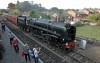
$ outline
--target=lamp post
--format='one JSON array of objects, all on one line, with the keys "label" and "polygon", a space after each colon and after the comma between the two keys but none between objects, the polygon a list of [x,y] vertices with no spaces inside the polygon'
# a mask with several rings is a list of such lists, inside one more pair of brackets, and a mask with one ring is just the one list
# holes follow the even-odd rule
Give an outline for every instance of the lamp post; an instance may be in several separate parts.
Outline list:
[{"label": "lamp post", "polygon": [[[40,16],[41,14],[41,4],[39,4],[40,6]],[[42,18],[41,15],[40,18]]]},{"label": "lamp post", "polygon": [[41,4],[39,4],[40,6],[40,13],[41,11]]}]

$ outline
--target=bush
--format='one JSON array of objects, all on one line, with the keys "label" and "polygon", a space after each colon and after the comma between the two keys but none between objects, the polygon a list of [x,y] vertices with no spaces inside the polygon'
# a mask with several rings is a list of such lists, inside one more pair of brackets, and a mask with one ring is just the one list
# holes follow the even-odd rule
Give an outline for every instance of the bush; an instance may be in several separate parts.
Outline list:
[{"label": "bush", "polygon": [[81,26],[85,25],[80,22],[76,22],[74,25],[74,26],[78,27]]}]

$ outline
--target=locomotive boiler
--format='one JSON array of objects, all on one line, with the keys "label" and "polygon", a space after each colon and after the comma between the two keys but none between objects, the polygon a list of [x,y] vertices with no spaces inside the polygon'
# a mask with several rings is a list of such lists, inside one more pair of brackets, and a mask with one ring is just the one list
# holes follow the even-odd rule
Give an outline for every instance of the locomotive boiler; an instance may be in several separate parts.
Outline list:
[{"label": "locomotive boiler", "polygon": [[73,47],[76,46],[76,42],[73,40],[75,40],[76,32],[76,27],[69,24],[64,24],[66,23],[52,21],[44,19],[41,19],[33,18],[31,19],[30,20],[28,24],[30,27],[31,32],[32,32],[36,35],[38,35],[41,39],[42,37],[42,40],[46,41],[51,44],[54,45],[58,46],[62,49],[67,50],[75,48]]}]

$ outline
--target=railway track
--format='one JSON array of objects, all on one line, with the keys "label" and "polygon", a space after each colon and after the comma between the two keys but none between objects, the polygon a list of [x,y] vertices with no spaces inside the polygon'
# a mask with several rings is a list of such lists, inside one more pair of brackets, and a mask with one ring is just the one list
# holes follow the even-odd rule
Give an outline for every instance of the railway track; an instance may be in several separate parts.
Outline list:
[{"label": "railway track", "polygon": [[89,44],[90,44],[94,46],[99,46],[100,48],[100,41],[98,40],[88,38],[84,37],[76,37],[76,40],[81,41],[81,39],[85,39],[88,43]]},{"label": "railway track", "polygon": [[35,46],[34,45],[38,44],[37,45],[41,47],[42,47],[41,53],[39,55],[42,61],[43,59],[44,63],[97,63],[97,62],[91,59],[90,59],[83,55],[77,52],[76,54],[76,52],[72,52],[68,54],[65,53],[67,52],[64,52],[57,47],[55,47],[47,43],[42,41],[43,40],[40,40],[35,37],[31,36],[31,37],[26,33],[19,30],[13,26],[11,26],[9,22],[6,22],[7,27],[12,31],[13,31],[14,34],[24,43],[30,44],[29,45],[31,49]]},{"label": "railway track", "polygon": [[98,63],[98,62],[90,58],[89,58],[81,53],[75,51],[70,53],[67,55],[71,56],[79,61],[81,62],[79,63]]}]

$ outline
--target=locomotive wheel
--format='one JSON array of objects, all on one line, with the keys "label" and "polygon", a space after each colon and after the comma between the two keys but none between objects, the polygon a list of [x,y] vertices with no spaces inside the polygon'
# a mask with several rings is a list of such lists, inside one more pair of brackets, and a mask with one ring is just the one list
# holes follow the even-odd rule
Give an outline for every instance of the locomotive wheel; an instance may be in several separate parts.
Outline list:
[{"label": "locomotive wheel", "polygon": [[25,31],[27,31],[27,27],[25,27]]},{"label": "locomotive wheel", "polygon": [[27,32],[29,32],[30,34],[31,31],[29,26],[27,26]]}]

